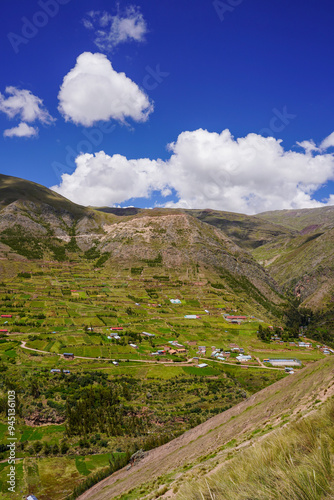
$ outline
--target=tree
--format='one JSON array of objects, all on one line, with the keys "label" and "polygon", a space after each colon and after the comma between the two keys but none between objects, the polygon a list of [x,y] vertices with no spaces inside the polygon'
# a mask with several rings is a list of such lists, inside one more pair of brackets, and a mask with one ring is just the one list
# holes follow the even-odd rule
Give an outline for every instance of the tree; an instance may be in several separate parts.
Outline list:
[{"label": "tree", "polygon": [[52,453],[55,455],[59,454],[59,447],[57,443],[55,443],[52,448]]},{"label": "tree", "polygon": [[43,446],[41,442],[40,441],[37,441],[33,444],[33,448],[36,454],[37,454],[42,450]]},{"label": "tree", "polygon": [[33,379],[31,385],[31,391],[30,389],[31,394],[34,398],[35,399],[39,397],[40,396],[40,392],[38,383],[36,379]]},{"label": "tree", "polygon": [[49,443],[45,443],[44,446],[44,453],[47,457],[51,452],[51,447]]},{"label": "tree", "polygon": [[67,442],[63,441],[61,444],[61,452],[62,454],[66,454],[69,449],[69,444],[68,446]]}]

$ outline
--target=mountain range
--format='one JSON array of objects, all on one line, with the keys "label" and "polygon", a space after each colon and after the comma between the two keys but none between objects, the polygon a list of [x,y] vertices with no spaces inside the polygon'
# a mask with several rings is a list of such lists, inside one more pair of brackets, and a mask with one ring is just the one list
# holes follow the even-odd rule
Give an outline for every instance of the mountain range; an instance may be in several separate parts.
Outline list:
[{"label": "mountain range", "polygon": [[155,266],[164,269],[177,269],[181,277],[189,276],[190,269],[197,269],[197,279],[219,279],[237,293],[241,283],[243,288],[252,288],[255,299],[269,300],[274,306],[284,302],[284,294],[298,297],[301,304],[315,310],[330,310],[333,304],[334,296],[333,238],[334,234],[334,207],[276,211],[263,213],[252,216],[215,210],[192,210],[160,208],[151,209],[99,207],[86,207],[78,205],[45,187],[32,182],[0,174],[0,257],[21,262],[23,267],[26,260],[75,260],[88,257],[94,265],[143,266]]}]

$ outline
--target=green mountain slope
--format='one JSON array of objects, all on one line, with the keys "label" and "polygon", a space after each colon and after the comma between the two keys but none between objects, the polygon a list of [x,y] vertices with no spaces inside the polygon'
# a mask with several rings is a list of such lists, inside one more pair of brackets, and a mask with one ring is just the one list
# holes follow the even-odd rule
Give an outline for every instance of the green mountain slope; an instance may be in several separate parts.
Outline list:
[{"label": "green mountain slope", "polygon": [[316,309],[333,307],[334,287],[334,207],[326,207],[324,208],[270,212],[257,215],[260,219],[281,224],[298,232],[287,237],[281,236],[256,249],[252,253],[259,263],[267,268],[272,276],[287,290],[292,292],[301,299],[303,305]]},{"label": "green mountain slope", "polygon": [[2,177],[0,219],[0,258],[27,260],[88,261],[94,266],[143,268],[148,266],[156,268],[156,275],[163,275],[166,270],[174,270],[181,279],[216,283],[222,293],[230,294],[252,304],[258,304],[263,311],[281,317],[283,312],[276,306],[285,304],[278,286],[266,271],[255,260],[248,252],[236,244],[219,229],[203,222],[183,211],[164,209],[145,210],[131,209],[105,209],[98,210],[78,206],[33,183],[14,178]]},{"label": "green mountain slope", "polygon": [[334,206],[329,206],[327,207],[323,207],[308,209],[285,210],[266,212],[258,214],[256,217],[262,220],[272,223],[281,225],[286,228],[299,231],[303,234],[308,234],[321,231],[322,230],[334,228]]},{"label": "green mountain slope", "polygon": [[55,192],[39,184],[15,177],[0,174],[0,209],[20,200],[39,204],[43,203],[48,205],[61,212],[67,211],[77,217],[81,217],[85,214],[86,210],[85,208],[72,202]]},{"label": "green mountain slope", "polygon": [[186,212],[204,222],[214,226],[220,229],[238,245],[248,250],[252,250],[276,239],[280,237],[285,237],[294,236],[295,230],[286,227],[282,224],[258,218],[257,216],[249,216],[242,214],[212,210],[186,210]]},{"label": "green mountain slope", "polygon": [[161,269],[175,267],[187,274],[189,266],[201,266],[201,270],[208,278],[213,268],[219,282],[225,272],[225,284],[233,278],[246,279],[271,301],[280,302],[276,296],[279,290],[276,284],[300,298],[303,304],[314,309],[331,309],[334,295],[333,244],[334,218],[334,207],[300,210],[268,212],[254,216],[209,210],[199,210],[118,208],[107,207],[97,208],[79,206],[44,187],[21,179],[0,175],[0,254],[13,258],[71,260],[88,258],[101,265],[105,262],[136,266],[161,264]]},{"label": "green mountain slope", "polygon": [[255,498],[259,500],[293,500],[310,499],[317,500],[333,498],[334,486],[334,473],[332,465],[334,456],[334,437],[333,433],[334,417],[334,401],[332,397],[323,408],[317,408],[308,416],[289,425],[265,439],[254,444],[251,448],[243,450],[230,460],[220,464],[204,478],[193,477],[180,491],[177,495],[167,495],[181,500],[212,500],[212,498],[224,498],[224,500],[246,500]]},{"label": "green mountain slope", "polygon": [[[315,363],[293,375],[277,382],[254,395],[246,401],[216,416],[165,445],[150,451],[144,459],[131,469],[122,469],[95,486],[79,497],[80,500],[107,500],[114,498],[125,500],[148,498],[157,498],[165,494],[165,498],[173,498],[186,481],[208,473],[226,462],[240,450],[248,448],[258,441],[265,439],[284,425],[292,424],[316,409],[319,404],[334,395],[333,375],[334,371],[334,358]],[[181,498],[202,498],[189,496]],[[316,498],[307,496],[299,498]]]}]

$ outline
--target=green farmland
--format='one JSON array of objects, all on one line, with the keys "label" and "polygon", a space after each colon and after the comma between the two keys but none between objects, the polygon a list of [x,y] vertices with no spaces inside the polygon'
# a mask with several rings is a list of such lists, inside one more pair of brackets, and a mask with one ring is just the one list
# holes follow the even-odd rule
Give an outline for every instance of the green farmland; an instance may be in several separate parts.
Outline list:
[{"label": "green farmland", "polygon": [[[7,437],[5,416],[8,390],[15,390],[17,399],[17,495],[10,498],[22,498],[22,492],[35,494],[39,500],[61,500],[71,495],[75,487],[110,466],[109,457],[125,457],[139,449],[147,450],[160,445],[242,401],[266,386],[286,376],[283,369],[272,369],[262,366],[261,361],[269,357],[298,358],[304,366],[324,357],[314,343],[307,349],[283,343],[261,341],[257,333],[259,325],[279,327],[284,323],[259,305],[248,301],[246,293],[238,295],[200,280],[193,268],[181,282],[178,275],[147,266],[134,273],[130,268],[116,271],[110,267],[94,271],[88,263],[51,263],[32,264],[29,276],[23,277],[14,272],[0,283],[0,313],[11,318],[0,318],[1,335],[0,340],[0,405],[1,413],[0,432],[4,441]],[[235,344],[253,357],[249,363],[239,363],[233,350]],[[3,461],[0,465],[0,490],[5,496],[8,466]],[[240,324],[230,324],[223,315],[241,314],[248,319]],[[225,362],[210,357],[214,348],[220,350]],[[9,453],[2,448],[1,459],[5,461]],[[65,359],[63,353],[72,353],[75,359]],[[208,367],[197,367],[196,357]],[[198,353],[199,346],[206,346],[206,353]],[[185,319],[185,315],[198,315],[198,319]],[[181,299],[181,304],[171,304],[173,298]],[[112,334],[118,334],[119,338],[108,338]],[[148,332],[154,336],[146,336],[141,332]]]}]

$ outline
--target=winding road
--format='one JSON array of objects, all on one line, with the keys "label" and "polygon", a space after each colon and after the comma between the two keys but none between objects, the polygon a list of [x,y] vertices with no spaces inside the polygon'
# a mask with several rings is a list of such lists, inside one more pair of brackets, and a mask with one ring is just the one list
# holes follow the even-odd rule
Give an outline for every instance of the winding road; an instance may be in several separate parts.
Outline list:
[{"label": "winding road", "polygon": [[[284,368],[278,368],[265,366],[258,358],[255,358],[260,366],[253,365],[241,364],[236,365],[236,363],[226,362],[210,358],[202,358],[204,362],[204,360],[209,360],[217,363],[222,365],[226,364],[226,365],[246,367],[249,368],[259,368],[273,370],[277,370],[284,371]],[[165,366],[198,366],[194,363],[191,363],[190,361],[182,363],[182,362],[166,362],[154,360],[145,360],[131,359],[130,362],[134,361],[134,362],[154,364],[158,363]],[[60,353],[52,353],[50,352],[28,347],[26,345],[26,341],[21,341],[21,347],[28,350],[45,354],[60,356],[61,358],[62,354]],[[115,358],[88,357],[78,356],[74,358],[86,360],[109,361],[114,361]],[[116,358],[122,361],[128,361],[128,359],[124,359]]]}]

